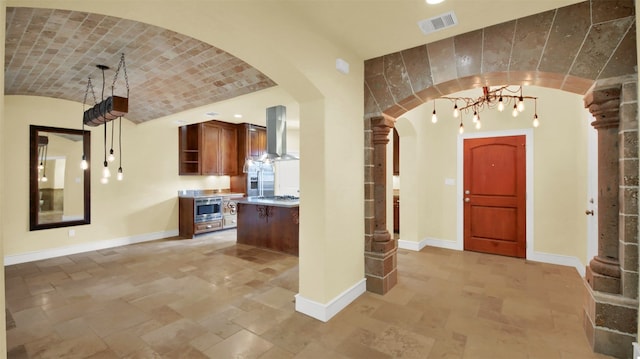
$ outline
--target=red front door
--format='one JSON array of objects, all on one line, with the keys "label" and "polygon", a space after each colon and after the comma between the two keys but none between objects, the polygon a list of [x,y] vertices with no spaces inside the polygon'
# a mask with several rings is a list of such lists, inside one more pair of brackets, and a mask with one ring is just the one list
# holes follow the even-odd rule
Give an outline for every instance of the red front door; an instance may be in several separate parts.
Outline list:
[{"label": "red front door", "polygon": [[464,250],[475,251],[524,258],[526,254],[526,161],[525,135],[504,137],[469,139],[464,139]]}]

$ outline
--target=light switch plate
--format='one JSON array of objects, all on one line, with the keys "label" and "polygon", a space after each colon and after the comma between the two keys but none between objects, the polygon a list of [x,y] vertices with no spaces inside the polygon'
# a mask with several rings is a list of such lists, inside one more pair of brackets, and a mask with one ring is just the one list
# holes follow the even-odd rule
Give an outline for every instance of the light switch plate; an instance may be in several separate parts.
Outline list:
[{"label": "light switch plate", "polygon": [[455,179],[451,178],[445,178],[445,185],[454,186],[455,184]]}]

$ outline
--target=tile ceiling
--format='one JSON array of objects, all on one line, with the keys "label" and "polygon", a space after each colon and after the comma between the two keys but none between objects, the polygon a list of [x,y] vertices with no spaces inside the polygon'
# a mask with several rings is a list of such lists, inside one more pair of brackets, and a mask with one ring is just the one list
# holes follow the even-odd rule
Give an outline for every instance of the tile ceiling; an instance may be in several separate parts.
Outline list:
[{"label": "tile ceiling", "polygon": [[[104,64],[111,68],[105,72],[105,98],[111,94],[111,85],[122,53],[124,53],[130,88],[129,111],[126,117],[134,123],[140,123],[201,106],[225,100],[274,86],[275,82],[253,67],[224,51],[203,42],[166,29],[134,21],[89,13],[61,10],[7,7],[6,20],[5,73],[5,94],[43,96],[64,99],[82,103],[86,93],[88,76],[91,76],[97,100],[100,101],[103,83],[101,72],[95,65]],[[126,95],[125,81],[122,72],[116,81],[115,95]],[[93,96],[88,94],[86,108],[94,105]]]}]

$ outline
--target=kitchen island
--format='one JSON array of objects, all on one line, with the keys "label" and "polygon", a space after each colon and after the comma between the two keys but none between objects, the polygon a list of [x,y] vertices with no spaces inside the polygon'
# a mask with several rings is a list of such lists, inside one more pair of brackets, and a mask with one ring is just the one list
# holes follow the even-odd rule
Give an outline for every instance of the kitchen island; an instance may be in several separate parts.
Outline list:
[{"label": "kitchen island", "polygon": [[282,252],[298,256],[299,222],[299,199],[292,197],[281,197],[259,198],[248,197],[238,201],[237,228],[237,243],[250,245]]}]

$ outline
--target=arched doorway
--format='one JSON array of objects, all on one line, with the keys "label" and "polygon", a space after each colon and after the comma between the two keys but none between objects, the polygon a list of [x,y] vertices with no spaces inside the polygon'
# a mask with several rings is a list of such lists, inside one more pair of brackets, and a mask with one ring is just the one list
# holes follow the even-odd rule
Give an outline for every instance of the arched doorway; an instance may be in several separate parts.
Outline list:
[{"label": "arched doorway", "polygon": [[[372,114],[370,125],[374,132],[393,124],[395,119],[419,105],[445,95],[467,89],[508,84],[515,85],[533,85],[561,90],[586,96],[585,104],[598,120],[593,125],[599,129],[599,164],[616,162],[605,153],[618,153],[617,140],[622,145],[622,171],[638,172],[638,165],[625,160],[625,150],[637,153],[637,99],[635,12],[632,2],[600,2],[592,0],[486,28],[369,60],[365,64],[365,113]],[[624,219],[620,223],[624,228],[618,229],[617,206],[621,207],[622,219],[636,218],[637,207],[622,200],[608,202],[617,209],[603,216],[602,205],[599,218],[606,218],[610,239],[599,244],[599,256],[592,260],[593,271],[587,268],[588,291],[587,302],[600,303],[593,295],[593,290],[610,292],[632,301],[634,324],[637,317],[638,275],[627,275],[624,268],[619,269],[632,256],[621,251],[623,259],[613,253],[619,237],[621,243],[631,243],[637,236],[637,228],[628,227]],[[626,328],[598,326],[592,321],[585,321],[585,329],[596,352],[615,354],[617,349],[610,345],[598,344],[598,336],[612,331],[623,332],[616,337],[624,343],[625,352],[635,338],[636,328],[632,324]],[[599,173],[599,182],[606,182],[624,192],[621,198],[634,198],[638,182],[626,183],[623,175],[619,182],[617,166],[607,174]],[[386,208],[385,199],[374,190],[366,200]],[[391,258],[395,255],[396,245],[386,245],[387,252],[382,257]],[[628,310],[629,304],[621,305],[602,303],[614,306],[621,312]],[[396,267],[391,267],[381,274],[383,278],[396,272]],[[615,260],[599,259],[606,252],[616,256]],[[632,260],[628,270],[637,273],[637,261]],[[366,227],[366,238],[377,238]],[[596,313],[586,311],[587,318],[594,318]],[[384,215],[386,211],[375,209],[375,215]],[[625,94],[629,102],[629,111],[625,110]],[[371,146],[374,150],[378,149],[384,150],[384,146]],[[624,133],[618,136],[618,124]],[[365,246],[365,261],[369,254]],[[369,162],[366,167],[376,164]]]}]

